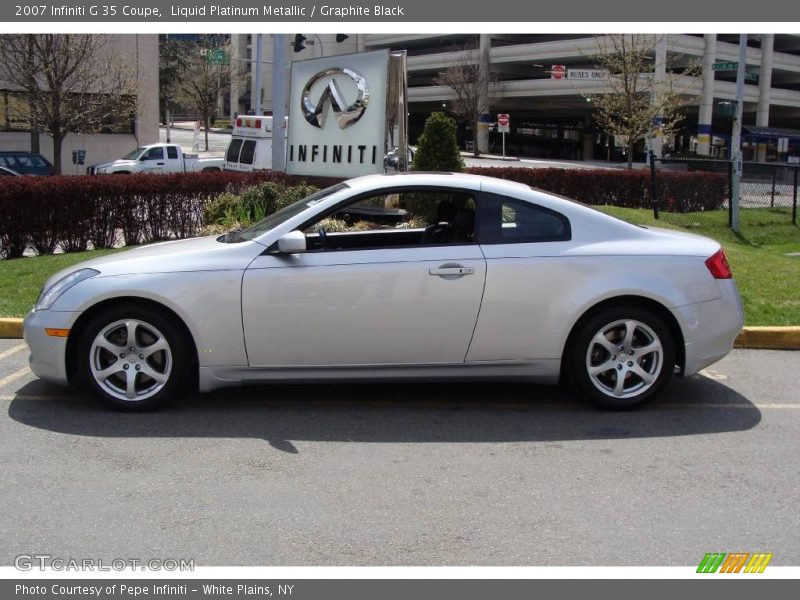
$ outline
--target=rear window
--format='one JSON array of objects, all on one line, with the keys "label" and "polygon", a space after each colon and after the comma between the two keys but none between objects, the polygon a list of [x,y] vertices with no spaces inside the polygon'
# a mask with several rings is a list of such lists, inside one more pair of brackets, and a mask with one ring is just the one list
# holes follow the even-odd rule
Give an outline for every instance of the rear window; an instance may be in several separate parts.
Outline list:
[{"label": "rear window", "polygon": [[239,162],[242,164],[253,164],[255,150],[256,146],[256,142],[253,140],[248,140],[244,142],[241,153]]},{"label": "rear window", "polygon": [[18,159],[21,165],[28,167],[40,168],[47,167],[47,163],[40,157],[35,155],[27,155],[23,156],[19,156]]},{"label": "rear window", "polygon": [[239,154],[241,149],[243,140],[239,139],[232,139],[227,151],[226,156],[226,161],[231,162],[238,162],[239,158]]},{"label": "rear window", "polygon": [[177,159],[178,157],[177,147],[173,146],[168,146],[167,149],[168,158],[171,159]]}]

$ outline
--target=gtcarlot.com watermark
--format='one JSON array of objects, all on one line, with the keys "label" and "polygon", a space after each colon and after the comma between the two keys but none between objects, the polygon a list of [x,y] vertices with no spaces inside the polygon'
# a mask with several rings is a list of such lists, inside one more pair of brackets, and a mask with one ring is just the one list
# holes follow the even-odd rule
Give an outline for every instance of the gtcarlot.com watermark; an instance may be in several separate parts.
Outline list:
[{"label": "gtcarlot.com watermark", "polygon": [[15,557],[14,564],[15,568],[21,571],[44,570],[61,571],[106,571],[168,571],[173,572],[194,571],[194,559],[170,558],[152,558],[148,559],[132,558],[111,558],[113,559],[61,557],[44,554],[22,554]]}]

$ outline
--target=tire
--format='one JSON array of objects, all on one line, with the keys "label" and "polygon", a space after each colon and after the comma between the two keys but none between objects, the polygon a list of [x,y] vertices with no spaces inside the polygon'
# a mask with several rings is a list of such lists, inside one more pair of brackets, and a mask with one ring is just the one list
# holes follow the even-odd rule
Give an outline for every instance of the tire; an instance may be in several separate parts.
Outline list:
[{"label": "tire", "polygon": [[662,319],[651,311],[635,305],[619,305],[606,308],[587,318],[577,326],[566,359],[568,380],[579,394],[601,408],[613,410],[620,410],[638,407],[658,394],[668,382],[674,370],[676,352],[674,340],[669,328]]},{"label": "tire", "polygon": [[[97,398],[107,405],[119,410],[130,411],[149,410],[161,405],[177,394],[187,379],[190,362],[189,346],[180,328],[162,312],[149,308],[127,304],[110,308],[95,316],[81,332],[78,344],[78,376]],[[130,343],[131,334],[135,341]]]}]

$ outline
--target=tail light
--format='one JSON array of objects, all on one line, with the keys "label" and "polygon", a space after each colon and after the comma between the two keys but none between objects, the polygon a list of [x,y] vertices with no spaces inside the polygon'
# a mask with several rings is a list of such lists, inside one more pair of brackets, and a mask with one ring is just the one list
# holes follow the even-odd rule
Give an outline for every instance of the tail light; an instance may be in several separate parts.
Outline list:
[{"label": "tail light", "polygon": [[726,256],[722,248],[705,261],[705,263],[710,272],[715,279],[728,279],[732,278],[732,273]]}]

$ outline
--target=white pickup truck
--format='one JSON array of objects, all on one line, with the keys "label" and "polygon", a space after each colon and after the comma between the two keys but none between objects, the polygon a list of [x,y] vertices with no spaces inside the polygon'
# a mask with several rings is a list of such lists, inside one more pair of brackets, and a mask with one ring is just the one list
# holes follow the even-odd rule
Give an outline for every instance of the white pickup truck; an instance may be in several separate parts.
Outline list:
[{"label": "white pickup truck", "polygon": [[159,174],[170,173],[222,171],[224,162],[222,157],[201,158],[196,154],[185,154],[180,146],[173,144],[163,144],[159,143],[137,148],[118,160],[89,166],[86,171],[88,175],[110,174],[154,173]]}]

